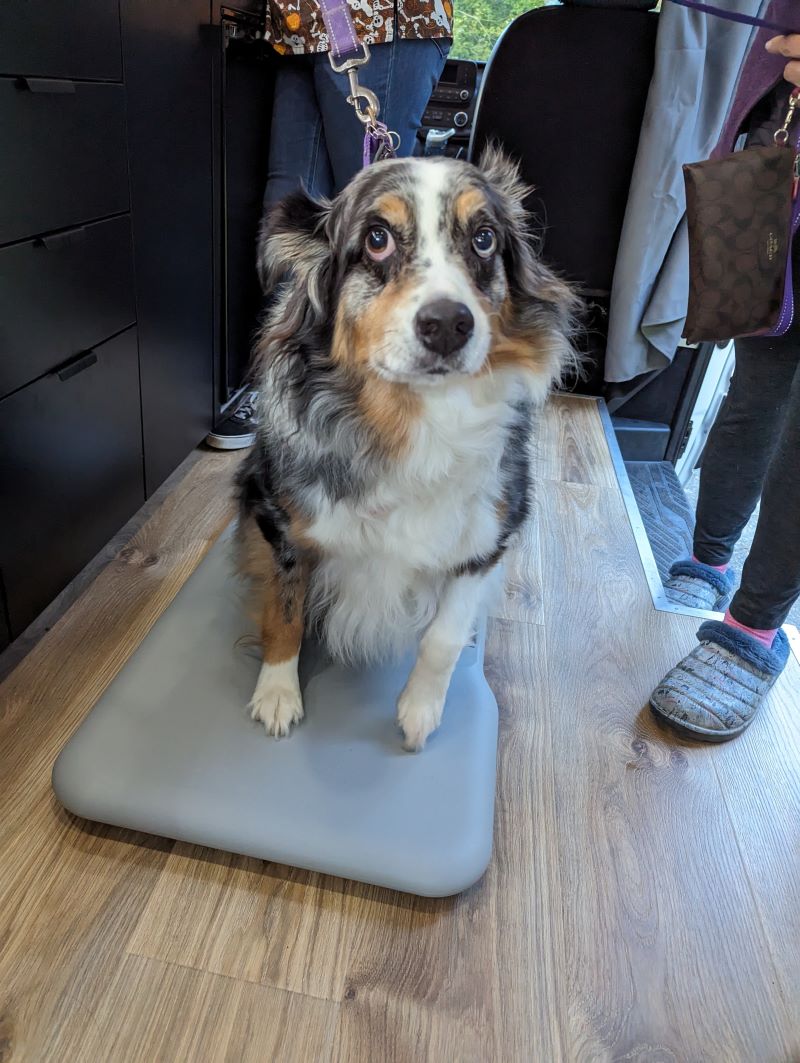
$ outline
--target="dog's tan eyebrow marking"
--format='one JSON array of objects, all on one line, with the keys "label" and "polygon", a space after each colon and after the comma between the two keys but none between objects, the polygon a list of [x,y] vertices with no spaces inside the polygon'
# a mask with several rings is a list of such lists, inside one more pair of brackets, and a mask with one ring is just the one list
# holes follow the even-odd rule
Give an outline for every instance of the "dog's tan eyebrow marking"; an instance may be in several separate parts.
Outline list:
[{"label": "dog's tan eyebrow marking", "polygon": [[482,192],[477,187],[473,186],[458,194],[454,202],[454,214],[456,219],[461,226],[466,228],[474,215],[481,209],[486,207],[486,201]]},{"label": "dog's tan eyebrow marking", "polygon": [[407,229],[411,227],[412,219],[410,208],[406,201],[398,195],[391,193],[386,193],[375,202],[375,211],[394,228]]}]

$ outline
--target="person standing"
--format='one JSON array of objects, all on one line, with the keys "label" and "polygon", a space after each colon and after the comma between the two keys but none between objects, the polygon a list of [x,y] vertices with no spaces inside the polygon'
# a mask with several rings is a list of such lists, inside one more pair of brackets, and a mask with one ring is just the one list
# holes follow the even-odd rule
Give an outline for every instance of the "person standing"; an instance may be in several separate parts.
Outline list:
[{"label": "person standing", "polygon": [[[781,627],[800,594],[800,319],[798,315],[785,336],[737,339],[736,364],[728,395],[711,432],[703,459],[692,557],[674,564],[665,588],[672,601],[689,606],[726,611],[723,621],[707,621],[698,630],[699,645],[664,678],[650,696],[653,713],[684,734],[704,741],[724,741],[738,736],[749,726],[788,661],[789,643]],[[750,144],[768,143],[786,111],[790,86],[800,86],[800,34],[773,38],[766,43],[766,52],[778,58],[771,62],[760,50],[764,40],[756,41],[744,65],[739,87],[762,96],[748,123]],[[733,548],[761,498],[761,507],[754,539],[742,572],[741,585],[730,600],[736,579],[729,566]],[[795,237],[792,253],[795,307],[800,305],[800,237]],[[766,17],[788,23],[794,0],[774,0]],[[782,73],[785,83],[773,88]]]},{"label": "person standing", "polygon": [[[328,60],[329,42],[317,0],[269,0],[268,40],[283,59],[277,69],[272,120],[268,179],[265,192],[265,205],[269,206],[303,184],[310,194],[331,197],[341,190],[361,167],[363,130],[347,100],[350,85],[345,74],[334,72]],[[400,136],[398,155],[411,156],[426,105],[441,75],[452,41],[452,5],[450,0],[349,0],[356,33],[370,47],[370,61],[358,69],[359,82],[376,94],[380,103],[380,119]]]},{"label": "person standing", "polygon": [[[346,74],[334,72],[328,58],[329,42],[318,0],[267,0],[266,40],[280,57],[276,72],[271,129],[268,177],[264,197],[265,210],[302,185],[312,196],[334,197],[362,167],[363,128],[347,100],[350,85]],[[360,84],[375,93],[380,103],[380,120],[399,136],[398,156],[412,155],[424,110],[442,72],[452,41],[453,8],[451,0],[348,0],[357,37],[370,47],[370,61],[357,69]],[[207,443],[223,449],[238,449],[251,445],[254,439],[254,395],[248,394],[240,407],[207,438]]]}]

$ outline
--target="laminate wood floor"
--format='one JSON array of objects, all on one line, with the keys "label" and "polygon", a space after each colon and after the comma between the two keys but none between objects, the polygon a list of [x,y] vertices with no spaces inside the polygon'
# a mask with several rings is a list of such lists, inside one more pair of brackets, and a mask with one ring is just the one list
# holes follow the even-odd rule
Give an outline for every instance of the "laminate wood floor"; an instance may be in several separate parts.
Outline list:
[{"label": "laminate wood floor", "polygon": [[474,1061],[599,1061],[748,1063],[800,1061],[800,666],[793,658],[761,717],[741,740],[717,748],[684,742],[657,728],[646,706],[649,690],[692,643],[697,621],[653,609],[594,401],[561,398],[550,406],[539,445],[537,513],[509,566],[508,594],[491,625],[487,667],[501,710],[495,852],[485,879],[461,897],[432,901],[79,821],[59,808],[50,790],[49,772],[58,751],[230,519],[229,484],[237,457],[212,453],[199,460],[132,540],[8,677],[0,695],[0,1063],[331,1061],[339,1063]]}]

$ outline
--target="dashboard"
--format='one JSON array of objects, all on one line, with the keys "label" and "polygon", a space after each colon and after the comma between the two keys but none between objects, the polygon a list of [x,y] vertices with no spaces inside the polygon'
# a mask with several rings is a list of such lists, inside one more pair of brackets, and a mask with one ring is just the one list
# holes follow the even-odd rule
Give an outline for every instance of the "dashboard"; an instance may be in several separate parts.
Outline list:
[{"label": "dashboard", "polygon": [[478,95],[485,64],[470,60],[448,58],[441,77],[427,105],[418,134],[418,153],[426,155],[446,154],[451,157],[466,157],[470,139]]}]

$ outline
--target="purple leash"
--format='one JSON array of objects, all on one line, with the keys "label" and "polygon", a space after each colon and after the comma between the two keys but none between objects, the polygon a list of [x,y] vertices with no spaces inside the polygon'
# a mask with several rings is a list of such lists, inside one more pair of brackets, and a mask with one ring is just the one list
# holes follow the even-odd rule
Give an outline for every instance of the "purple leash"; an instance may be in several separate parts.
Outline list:
[{"label": "purple leash", "polygon": [[365,63],[369,57],[369,50],[361,44],[357,36],[347,0],[318,0],[329,41],[330,54],[339,65],[355,59]]},{"label": "purple leash", "polygon": [[362,163],[364,168],[382,159],[394,157],[396,149],[395,139],[397,135],[390,132],[385,124],[378,120],[380,106],[376,94],[358,82],[357,67],[366,65],[370,58],[369,47],[358,39],[347,0],[318,0],[329,41],[329,60],[333,71],[347,75],[350,83],[350,92],[348,100],[354,108],[357,117],[365,127],[363,144]]},{"label": "purple leash", "polygon": [[788,35],[800,32],[799,27],[791,27],[737,12],[730,11],[698,0],[670,0],[670,2],[686,8],[692,9],[730,21],[751,26],[773,30],[777,35]]}]

